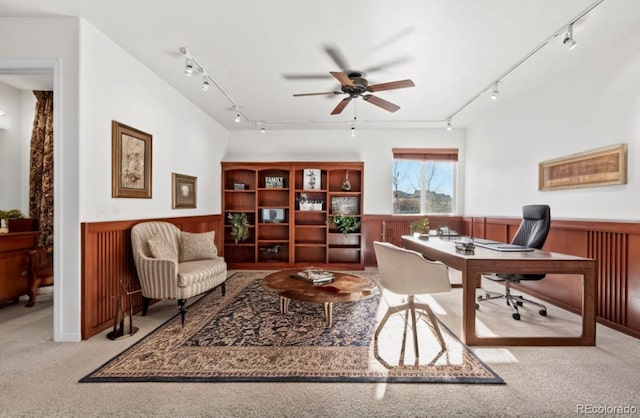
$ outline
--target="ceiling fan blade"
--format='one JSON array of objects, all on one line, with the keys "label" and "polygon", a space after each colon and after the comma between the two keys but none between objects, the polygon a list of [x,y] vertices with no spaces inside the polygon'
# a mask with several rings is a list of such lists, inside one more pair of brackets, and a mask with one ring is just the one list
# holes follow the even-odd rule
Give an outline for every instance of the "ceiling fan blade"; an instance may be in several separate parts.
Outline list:
[{"label": "ceiling fan blade", "polygon": [[365,73],[370,73],[376,71],[381,71],[389,67],[405,63],[411,61],[410,57],[400,57],[395,59],[384,62],[370,67],[365,68],[362,72]]},{"label": "ceiling fan blade", "polygon": [[339,114],[340,114],[349,103],[351,100],[351,96],[340,101],[338,105],[337,105],[331,113],[332,115]]},{"label": "ceiling fan blade", "polygon": [[340,72],[330,72],[330,74],[334,76],[343,86],[354,86],[353,82],[347,75],[347,74]]},{"label": "ceiling fan blade", "polygon": [[344,94],[341,92],[331,91],[333,92],[325,92],[311,93],[307,93],[293,94],[294,97],[306,96],[323,95],[333,95]]},{"label": "ceiling fan blade", "polygon": [[329,79],[332,77],[331,76],[325,73],[321,73],[323,74],[285,74],[284,73],[283,78],[287,80],[312,80]]},{"label": "ceiling fan blade", "polygon": [[361,97],[365,100],[390,112],[394,112],[400,109],[400,106],[373,95],[364,95]]},{"label": "ceiling fan blade", "polygon": [[402,88],[411,87],[415,86],[412,80],[408,79],[406,80],[402,80],[391,82],[376,84],[368,86],[367,90],[373,92]]},{"label": "ceiling fan blade", "polygon": [[324,49],[325,51],[330,57],[342,72],[349,72],[349,67],[343,55],[337,48],[329,46],[325,46]]}]

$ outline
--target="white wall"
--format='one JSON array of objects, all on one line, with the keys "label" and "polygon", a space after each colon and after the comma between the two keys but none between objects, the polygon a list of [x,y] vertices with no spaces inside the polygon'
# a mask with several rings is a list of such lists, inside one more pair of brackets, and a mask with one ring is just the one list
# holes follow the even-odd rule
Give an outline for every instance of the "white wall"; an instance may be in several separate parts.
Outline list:
[{"label": "white wall", "polygon": [[[81,25],[80,66],[81,149],[80,153],[82,178],[80,185],[80,217],[82,222],[200,215],[220,213],[220,164],[227,142],[227,132],[217,123],[94,27],[84,20]],[[152,199],[111,198],[111,179],[112,119],[152,135]],[[172,209],[171,172],[197,177],[197,209]]]},{"label": "white wall", "polygon": [[[551,205],[553,218],[566,218],[626,220],[638,220],[640,203],[640,172],[636,163],[640,158],[640,51],[638,47],[639,31],[636,27],[635,32],[602,50],[599,56],[577,60],[569,71],[558,73],[551,83],[538,86],[475,123],[467,130],[466,186],[465,191],[466,215],[491,215],[520,216],[522,204],[545,203]],[[538,191],[538,163],[544,161],[620,143],[628,143],[628,184],[566,190]]]},{"label": "white wall", "polygon": [[[351,137],[349,128],[342,130],[321,130],[315,131],[295,130],[268,130],[263,134],[258,131],[233,131],[229,133],[230,139],[227,153],[224,157],[224,161],[365,161],[364,201],[363,210],[365,214],[391,214],[393,210],[392,201],[392,148],[412,148],[429,147],[458,148],[461,161],[465,159],[465,130],[425,129],[368,130],[358,128],[356,137]],[[458,177],[458,190],[464,190],[464,166],[460,163]],[[463,214],[464,204],[462,197],[457,204],[457,214]]]}]

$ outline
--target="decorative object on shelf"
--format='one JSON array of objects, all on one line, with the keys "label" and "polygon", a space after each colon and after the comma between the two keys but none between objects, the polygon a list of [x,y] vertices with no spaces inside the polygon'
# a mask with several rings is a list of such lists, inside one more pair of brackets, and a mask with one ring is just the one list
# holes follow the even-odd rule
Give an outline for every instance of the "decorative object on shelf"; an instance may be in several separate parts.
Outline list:
[{"label": "decorative object on shelf", "polygon": [[346,236],[348,233],[357,231],[360,227],[360,221],[358,217],[352,216],[344,216],[339,214],[329,216],[329,221],[335,225],[339,231],[343,233]]},{"label": "decorative object on shelf", "polygon": [[245,241],[249,236],[249,224],[246,213],[229,213],[227,216],[230,222],[231,226],[231,234],[236,244]]},{"label": "decorative object on shelf", "polygon": [[234,190],[245,190],[245,184],[241,183],[234,183]]},{"label": "decorative object on shelf", "polygon": [[467,255],[473,255],[475,252],[475,246],[473,242],[474,241],[462,240],[460,241],[456,241],[455,244],[456,252]]},{"label": "decorative object on shelf", "polygon": [[426,237],[425,239],[428,239],[429,233],[429,218],[421,218],[423,219],[418,219],[412,222],[410,225],[411,234],[415,237],[421,238]]},{"label": "decorative object on shelf", "polygon": [[345,178],[342,183],[341,188],[341,190],[346,191],[350,191],[352,186],[351,187],[351,183],[349,180],[349,172],[347,169],[346,173]]},{"label": "decorative object on shelf", "polygon": [[152,135],[112,120],[112,198],[152,198]]},{"label": "decorative object on shelf", "polygon": [[298,202],[300,211],[322,211],[324,201],[320,200],[321,199],[309,200],[307,193],[300,193],[296,199]]},{"label": "decorative object on shelf", "polygon": [[354,215],[358,214],[358,198],[353,196],[349,197],[341,196],[332,197],[331,202],[331,211],[333,214],[346,215]]},{"label": "decorative object on shelf", "polygon": [[181,208],[196,208],[197,190],[197,177],[190,176],[176,173],[172,173],[172,209]]},{"label": "decorative object on shelf", "polygon": [[267,176],[265,178],[265,188],[276,189],[285,187],[284,186],[284,184],[283,177],[279,177]]},{"label": "decorative object on shelf", "polygon": [[267,223],[280,223],[285,221],[285,208],[263,208],[261,213],[262,215],[262,222]]},{"label": "decorative object on shelf", "polygon": [[264,259],[272,259],[276,258],[282,247],[282,245],[280,244],[275,244],[275,245],[264,247],[260,247],[259,249],[261,252]]},{"label": "decorative object on shelf", "polygon": [[319,190],[322,188],[321,181],[321,169],[304,169],[303,184],[303,190]]}]

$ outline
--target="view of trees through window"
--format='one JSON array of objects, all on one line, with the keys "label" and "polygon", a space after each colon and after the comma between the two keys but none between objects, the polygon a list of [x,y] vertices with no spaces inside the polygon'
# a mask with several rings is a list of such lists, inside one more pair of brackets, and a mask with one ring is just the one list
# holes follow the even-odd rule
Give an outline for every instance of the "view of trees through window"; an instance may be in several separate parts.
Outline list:
[{"label": "view of trees through window", "polygon": [[453,213],[455,172],[457,162],[450,161],[415,160],[401,159],[394,159],[393,166],[393,214],[444,213]]}]

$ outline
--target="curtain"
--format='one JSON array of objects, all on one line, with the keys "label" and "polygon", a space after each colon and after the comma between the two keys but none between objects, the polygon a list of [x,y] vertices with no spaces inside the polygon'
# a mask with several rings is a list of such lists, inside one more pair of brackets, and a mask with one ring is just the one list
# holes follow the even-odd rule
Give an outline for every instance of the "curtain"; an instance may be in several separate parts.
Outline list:
[{"label": "curtain", "polygon": [[53,250],[53,205],[54,201],[53,186],[53,91],[34,91],[37,100],[31,142],[30,181],[29,210],[29,216],[37,221],[41,232],[39,244],[49,255]]}]

